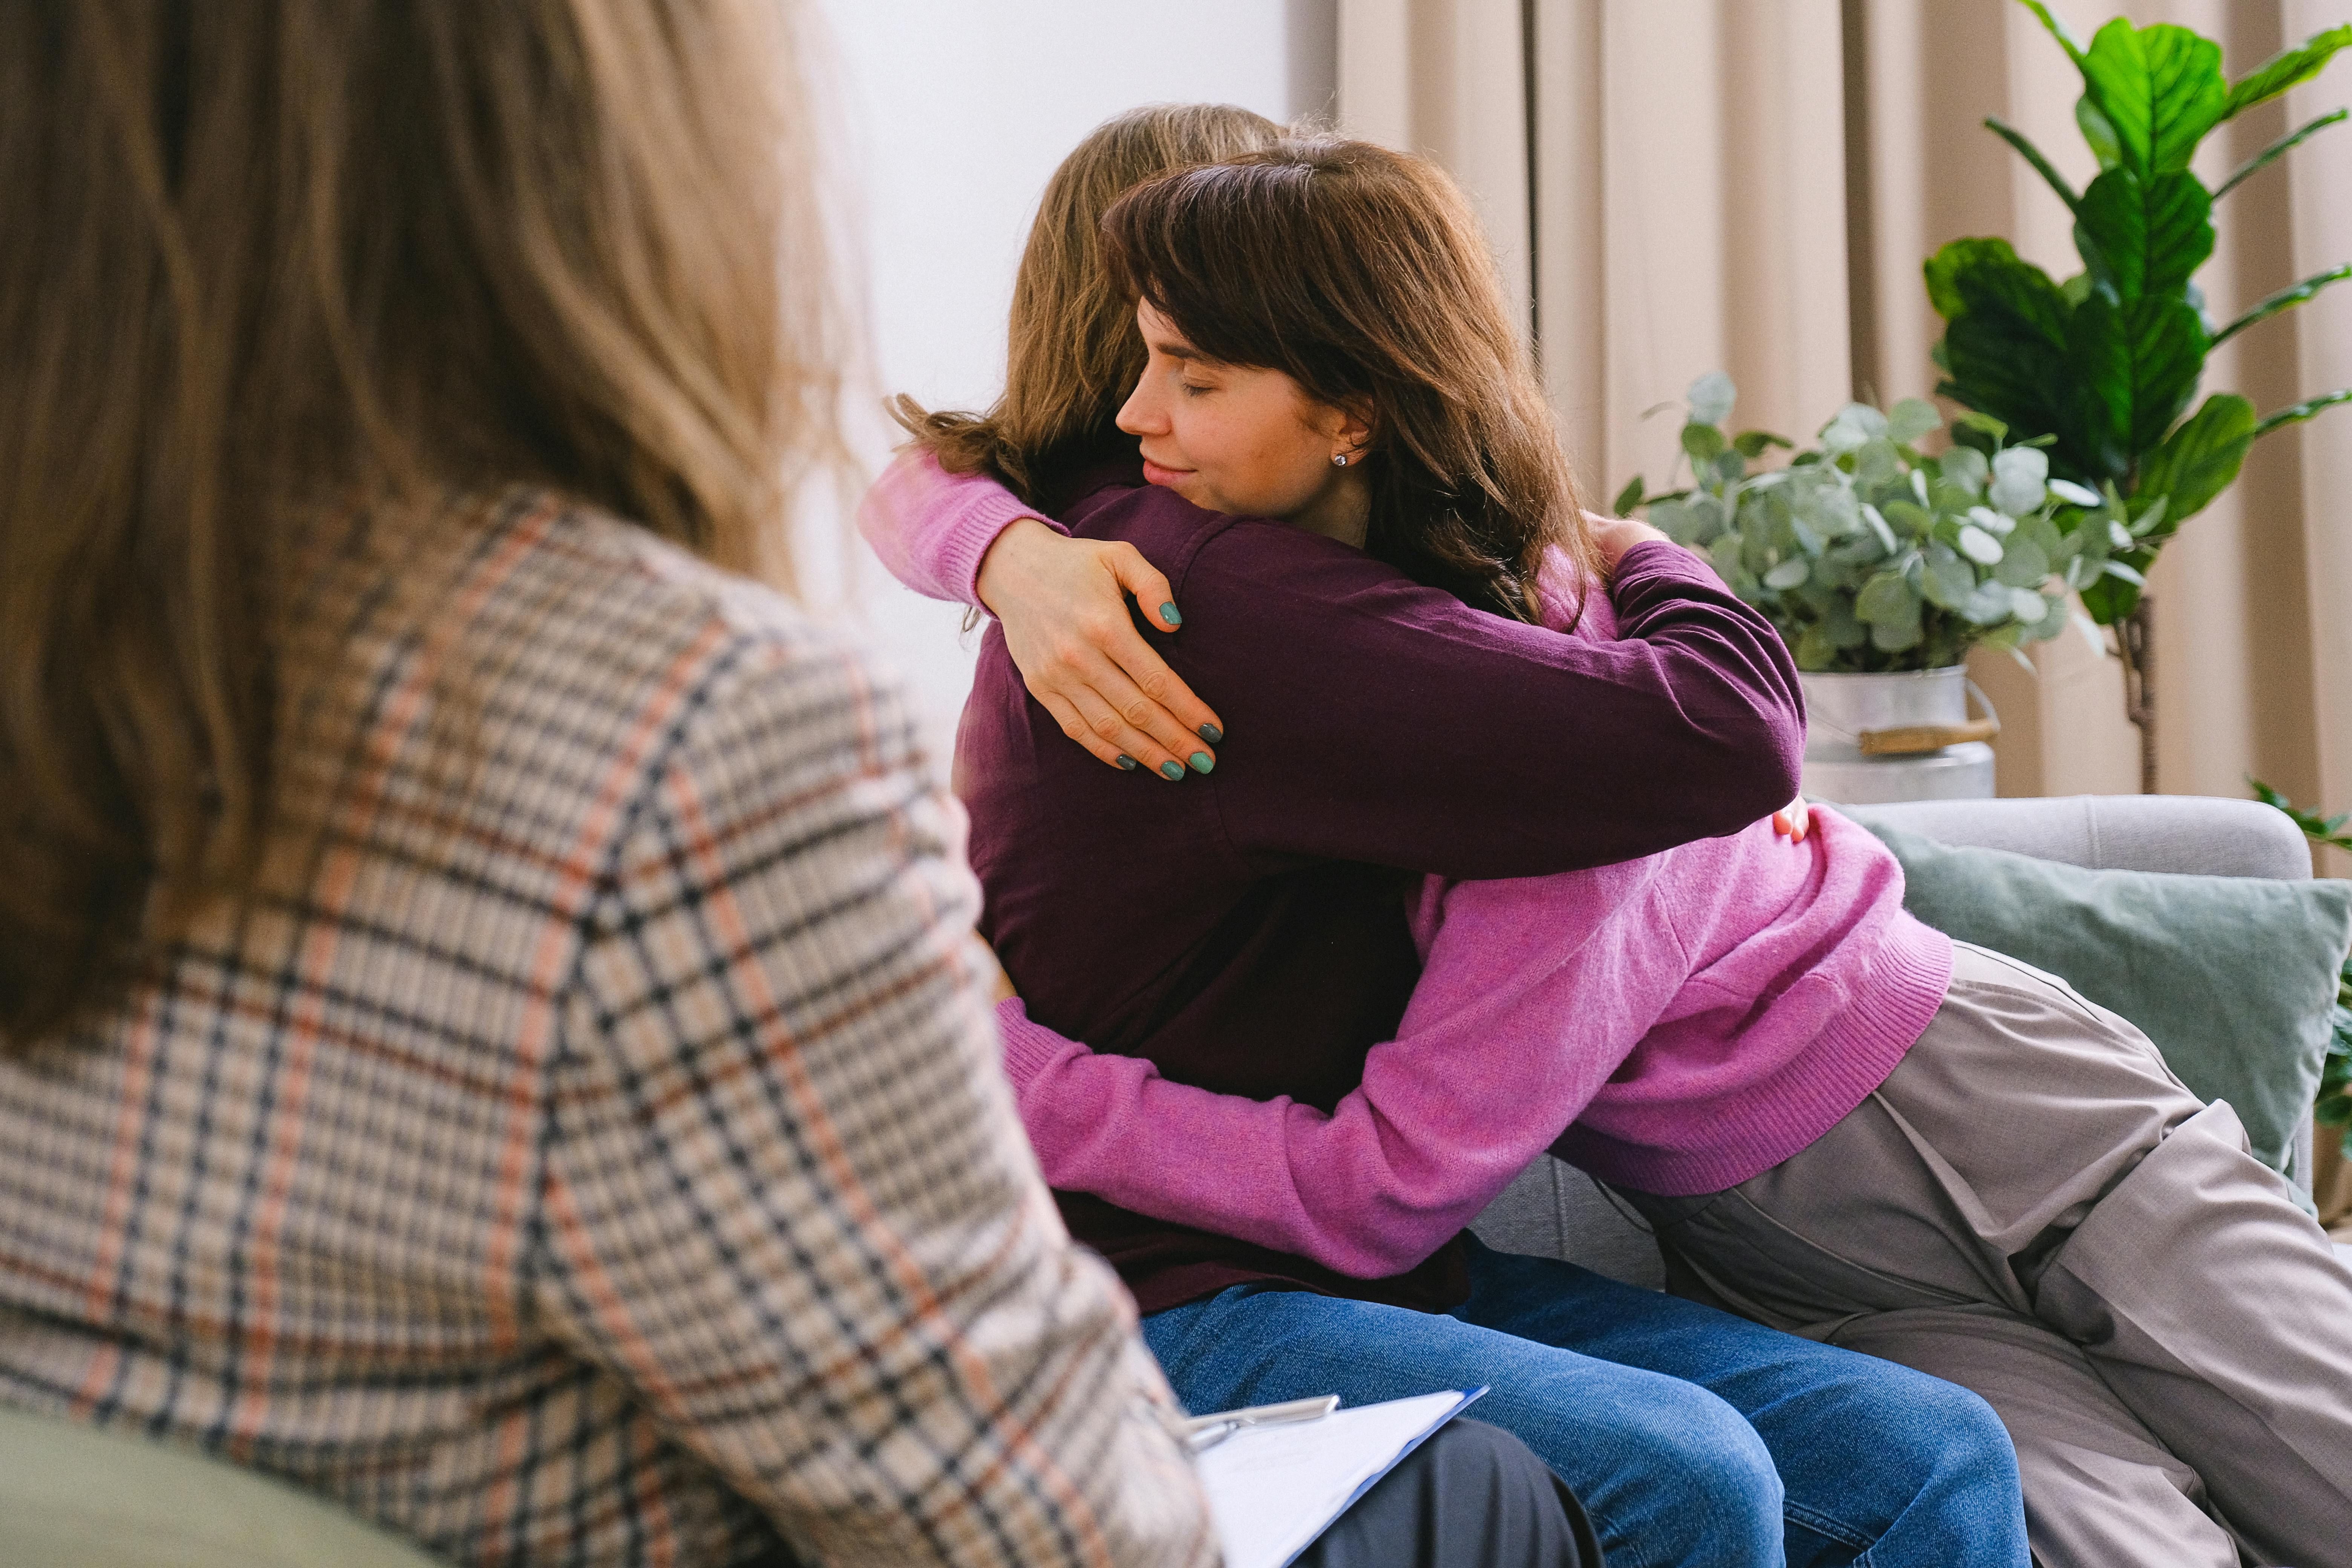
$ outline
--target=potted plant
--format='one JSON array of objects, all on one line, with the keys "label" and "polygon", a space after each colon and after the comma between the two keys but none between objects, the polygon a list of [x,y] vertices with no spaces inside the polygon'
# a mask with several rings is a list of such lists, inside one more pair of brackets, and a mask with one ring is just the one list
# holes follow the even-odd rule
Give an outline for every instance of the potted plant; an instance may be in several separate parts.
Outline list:
[{"label": "potted plant", "polygon": [[2185,27],[2111,20],[2086,44],[2042,0],[2021,0],[2072,58],[2084,80],[2075,117],[2101,172],[2078,194],[2026,137],[1994,118],[1984,122],[2028,160],[2072,213],[2082,271],[2062,282],[2022,259],[2001,238],[1961,238],[1943,247],[1925,266],[1927,290],[1947,328],[1935,353],[1947,376],[1937,392],[1983,417],[1955,433],[1990,450],[2005,437],[2043,441],[2053,473],[2105,504],[2061,503],[2048,519],[2062,536],[2119,525],[2130,538],[2108,554],[2100,576],[2077,586],[2094,621],[2115,626],[2126,669],[2127,713],[2140,729],[2144,789],[2155,789],[2153,711],[2146,678],[2149,627],[2144,575],[2168,537],[2231,483],[2256,438],[2352,398],[2347,387],[2261,416],[2242,395],[2217,391],[2189,415],[2210,350],[2352,276],[2352,263],[2324,271],[2280,290],[2224,324],[2213,321],[2193,277],[2214,249],[2214,205],[2306,139],[2348,118],[2341,108],[2288,132],[2209,191],[2189,166],[2200,144],[2218,125],[2315,76],[2352,39],[2352,25],[2338,26],[2276,56],[2233,82],[2224,77],[2220,46]]},{"label": "potted plant", "polygon": [[[1968,719],[1964,655],[1975,645],[2013,648],[2060,635],[2069,621],[2068,594],[2104,577],[2117,554],[2136,545],[2121,500],[2051,474],[2047,437],[2012,444],[2000,426],[1974,414],[1961,419],[1979,439],[1930,456],[1919,445],[1945,423],[1932,405],[1912,398],[1885,412],[1851,403],[1822,427],[1816,447],[1801,451],[1778,434],[1728,429],[1737,388],[1718,371],[1689,387],[1675,473],[1688,464],[1688,483],[1654,495],[1637,476],[1614,500],[1620,515],[1639,511],[1678,542],[1706,553],[1728,585],[1774,622],[1801,669],[1809,705],[1807,792],[1852,802],[1992,793],[1989,740],[1995,721]],[[1773,449],[1793,450],[1785,465],[1759,465]]]}]

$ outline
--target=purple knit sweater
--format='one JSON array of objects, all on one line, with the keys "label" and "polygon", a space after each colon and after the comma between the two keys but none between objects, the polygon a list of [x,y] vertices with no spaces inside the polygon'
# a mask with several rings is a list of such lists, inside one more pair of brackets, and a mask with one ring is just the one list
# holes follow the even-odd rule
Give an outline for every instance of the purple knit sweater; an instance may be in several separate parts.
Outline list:
[{"label": "purple knit sweater", "polygon": [[[1810,840],[1792,846],[1764,824],[1616,865],[1534,878],[1468,881],[1427,878],[1416,899],[1412,930],[1426,963],[1395,1039],[1369,1051],[1360,1084],[1327,1110],[1284,1098],[1258,1100],[1170,1081],[1141,1058],[1097,1053],[1029,1019],[1018,1000],[1000,1007],[1007,1068],[1049,1184],[1159,1218],[1240,1238],[1367,1280],[1401,1273],[1445,1243],[1545,1146],[1608,1182],[1673,1195],[1720,1190],[1770,1167],[1817,1139],[1884,1080],[1939,1006],[1951,973],[1950,942],[1903,912],[1901,869],[1871,834],[1819,808]],[[887,474],[860,522],[891,570],[918,590],[973,603],[976,566],[1001,528],[1031,511],[988,480],[950,478],[913,459]],[[1607,601],[1592,595],[1580,636],[1612,636]]]}]

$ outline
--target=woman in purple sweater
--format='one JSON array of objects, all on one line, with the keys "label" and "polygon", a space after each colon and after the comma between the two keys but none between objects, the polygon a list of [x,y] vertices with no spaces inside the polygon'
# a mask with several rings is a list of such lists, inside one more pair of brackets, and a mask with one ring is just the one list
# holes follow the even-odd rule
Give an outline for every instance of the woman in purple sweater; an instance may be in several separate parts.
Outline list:
[{"label": "woman in purple sweater", "polygon": [[[1006,958],[1024,984],[1042,958],[1055,1032],[1006,1007],[1007,1060],[1052,1184],[1392,1286],[1447,1257],[1461,1225],[1547,1143],[1616,1186],[1648,1215],[1694,1283],[1756,1319],[1950,1375],[1991,1398],[2018,1442],[2037,1553],[2047,1563],[2347,1562],[2337,1525],[2352,1504],[2352,1284],[2277,1177],[2252,1160],[2229,1107],[2200,1105],[2130,1026],[2023,964],[1941,938],[1902,912],[1900,870],[1872,837],[1826,812],[1810,845],[1781,843],[1767,824],[1598,869],[1511,880],[1429,879],[1417,892],[1412,932],[1428,963],[1394,1041],[1371,1049],[1346,1094],[1235,1089],[1246,1068],[1068,1026],[1073,994],[1035,943],[1042,919],[1014,915]],[[1369,511],[1362,474],[1413,432],[1319,358],[1348,309],[1296,305],[1269,276],[1277,259],[1313,279],[1314,237],[1380,154],[1327,144],[1158,181],[1114,208],[1108,227],[1133,278],[1150,362],[1122,415],[1156,483],[1226,511],[1265,510],[1340,538]],[[1339,1312],[1234,1290],[1157,1313],[1146,1331],[1182,1389],[1188,1362],[1234,1359],[1215,1339],[1290,1317],[1293,1334],[1328,1346]],[[980,559],[1008,500],[987,483],[900,471],[895,498],[923,515],[926,539],[901,560]],[[1296,689],[1319,671],[1393,696],[1388,676],[1318,637],[1271,679]],[[1610,609],[1593,600],[1580,641],[1643,633],[1622,581],[1659,552],[1643,545],[1621,563]],[[1259,710],[1247,725],[1317,729],[1296,690],[1267,703],[1260,673],[1211,689]],[[1532,1261],[1473,1257],[1474,1306],[1493,1275],[1540,1291]],[[1442,742],[1475,763],[1525,743],[1471,724]],[[1197,607],[1202,557],[1143,546]],[[1566,627],[1573,569],[1558,558],[1541,618]],[[1002,758],[977,696],[962,759]],[[1250,635],[1193,610],[1182,644]],[[1311,486],[1292,453],[1321,444],[1338,467]],[[1455,828],[1494,825],[1486,803],[1454,796]],[[1261,764],[1233,742],[1213,787]],[[1134,986],[1140,969],[1110,962],[1095,984]],[[1330,763],[1337,816],[1349,813],[1346,766]],[[1105,536],[1084,503],[1065,514],[1083,538]],[[1523,728],[1576,723],[1520,703]],[[1334,584],[1356,614],[1392,614]]]},{"label": "woman in purple sweater", "polygon": [[[1801,727],[1791,667],[1775,635],[1691,556],[1633,523],[1582,534],[1548,417],[1459,195],[1424,164],[1341,147],[1317,155],[1366,160],[1338,177],[1391,209],[1287,267],[1302,289],[1326,289],[1360,264],[1372,276],[1357,307],[1388,339],[1384,436],[1338,427],[1286,495],[1240,509],[1148,483],[1108,421],[1140,365],[1129,308],[1084,254],[1094,291],[1038,278],[1085,247],[1050,229],[1076,176],[1057,175],[1017,289],[1009,402],[986,422],[919,421],[950,462],[1007,473],[1049,507],[1120,570],[1177,579],[1187,613],[1169,656],[1196,687],[1219,691],[1233,740],[1122,770],[1090,762],[1024,685],[1000,629],[987,637],[956,762],[988,904],[983,922],[1040,1019],[1205,1090],[1333,1109],[1362,1085],[1366,1051],[1395,1034],[1419,967],[1406,896],[1423,876],[1537,876],[1655,853],[1701,835],[1735,833],[1789,797]],[[2022,1527],[2008,1444],[1982,1402],[1949,1384],[1545,1260],[1507,1258],[1448,1234],[1395,1267],[1358,1271],[1073,1190],[1060,1194],[1071,1229],[1119,1267],[1181,1395],[1195,1408],[1334,1390],[1354,1402],[1489,1382],[1493,1413],[1570,1480],[1616,1561],[1696,1564],[2022,1563]],[[1605,607],[1622,640],[1566,636],[1539,625],[1538,566],[1591,550],[1610,576]],[[1130,358],[1094,400],[1046,395],[1079,379],[1086,299],[1122,319],[1098,340]],[[1318,509],[1332,456],[1360,453],[1361,510]],[[920,501],[939,472],[916,464],[877,493],[876,538],[894,498]],[[1075,416],[993,446],[1039,405]],[[1411,438],[1438,459],[1409,463],[1379,448]],[[1492,492],[1444,484],[1476,460]]]}]

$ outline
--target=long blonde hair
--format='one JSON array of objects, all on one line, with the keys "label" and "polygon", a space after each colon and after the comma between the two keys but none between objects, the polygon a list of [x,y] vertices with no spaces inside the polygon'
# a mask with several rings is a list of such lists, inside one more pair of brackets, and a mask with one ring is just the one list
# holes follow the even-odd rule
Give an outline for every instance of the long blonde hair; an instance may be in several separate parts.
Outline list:
[{"label": "long blonde hair", "polygon": [[1019,265],[1009,321],[1005,391],[987,414],[930,413],[902,395],[892,405],[900,423],[951,472],[988,472],[1035,504],[1044,504],[1037,487],[1054,465],[1117,437],[1114,417],[1140,374],[1147,356],[1133,323],[1133,300],[1119,294],[1106,266],[1100,226],[1104,214],[1125,191],[1161,174],[1269,147],[1284,129],[1262,115],[1234,106],[1161,104],[1128,110],[1097,126],[1060,164],[1045,188]]},{"label": "long blonde hair", "polygon": [[[274,781],[302,636],[289,563],[302,518],[363,504],[386,530],[448,508],[395,503],[534,482],[632,520],[728,567],[784,573],[773,539],[797,461],[833,445],[836,352],[803,95],[794,89],[796,12],[778,0],[501,0],[476,5],[337,0],[83,0],[0,8],[0,1035],[25,1047],[107,997],[194,899],[247,889],[278,813]],[[412,542],[376,542],[397,563]]]}]

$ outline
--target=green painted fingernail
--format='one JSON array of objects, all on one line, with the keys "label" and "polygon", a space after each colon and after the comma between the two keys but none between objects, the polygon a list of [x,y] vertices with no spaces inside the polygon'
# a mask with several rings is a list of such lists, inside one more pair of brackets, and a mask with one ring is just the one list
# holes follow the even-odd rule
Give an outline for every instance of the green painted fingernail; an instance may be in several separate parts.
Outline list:
[{"label": "green painted fingernail", "polygon": [[1171,761],[1160,765],[1159,772],[1166,778],[1172,782],[1181,780],[1185,775],[1183,766]]},{"label": "green painted fingernail", "polygon": [[1207,752],[1194,752],[1189,760],[1194,771],[1203,774],[1210,773],[1214,765],[1212,758]]},{"label": "green painted fingernail", "polygon": [[1171,627],[1181,626],[1181,616],[1173,603],[1168,603],[1161,605],[1159,612],[1163,621]]},{"label": "green painted fingernail", "polygon": [[1118,764],[1123,771],[1133,771],[1138,765],[1137,760],[1129,755],[1122,753],[1118,756],[1116,760]]},{"label": "green painted fingernail", "polygon": [[1213,745],[1221,743],[1223,737],[1222,730],[1213,723],[1204,723],[1198,727],[1197,733],[1205,741]]}]

